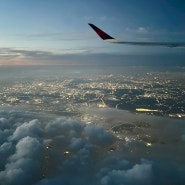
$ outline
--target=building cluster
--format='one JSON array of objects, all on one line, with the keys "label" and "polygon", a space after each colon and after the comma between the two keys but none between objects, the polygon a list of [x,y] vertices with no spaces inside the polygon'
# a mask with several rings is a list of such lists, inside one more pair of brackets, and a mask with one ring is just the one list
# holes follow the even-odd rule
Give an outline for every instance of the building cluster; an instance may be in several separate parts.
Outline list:
[{"label": "building cluster", "polygon": [[69,79],[65,78],[41,81],[34,81],[18,82],[12,85],[1,87],[0,96],[0,106],[25,106],[34,111],[39,111],[54,112],[61,115],[72,114],[79,114],[78,110],[80,106],[87,106],[110,107],[126,110],[135,111],[139,110],[149,114],[155,114],[176,117],[184,117],[185,113],[185,86],[182,79],[177,78],[169,79],[168,75],[157,73],[148,73],[141,75],[135,75],[113,74],[101,75],[93,77],[73,79]]}]

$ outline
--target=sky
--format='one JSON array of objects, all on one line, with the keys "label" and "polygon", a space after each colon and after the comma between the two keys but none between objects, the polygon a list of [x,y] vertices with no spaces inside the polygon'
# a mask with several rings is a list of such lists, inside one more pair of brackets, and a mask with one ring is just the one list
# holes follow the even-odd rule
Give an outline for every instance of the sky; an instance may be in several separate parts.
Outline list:
[{"label": "sky", "polygon": [[118,45],[104,42],[98,38],[94,32],[87,24],[92,23],[101,28],[113,36],[121,40],[130,41],[162,41],[171,42],[169,41],[185,42],[185,0],[123,0],[95,0],[91,1],[81,0],[31,0],[27,1],[23,0],[1,0],[0,3],[0,57],[0,65],[26,65],[45,64],[49,65],[60,64],[73,64],[76,62],[84,61],[80,64],[85,64],[87,60],[96,61],[100,60],[104,62],[107,58],[102,56],[112,56],[117,57],[145,55],[174,55],[180,57],[182,61],[185,57],[185,48],[142,47],[123,45]]}]

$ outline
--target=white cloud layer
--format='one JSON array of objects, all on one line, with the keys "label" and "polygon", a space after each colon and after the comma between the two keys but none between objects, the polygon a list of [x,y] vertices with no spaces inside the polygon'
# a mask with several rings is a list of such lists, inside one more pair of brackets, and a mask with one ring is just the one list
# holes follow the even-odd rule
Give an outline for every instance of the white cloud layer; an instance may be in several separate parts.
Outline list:
[{"label": "white cloud layer", "polygon": [[[105,130],[100,126],[83,124],[65,117],[60,117],[55,119],[47,118],[43,119],[36,114],[31,114],[24,112],[5,112],[0,112],[0,179],[1,185],[18,185],[22,184],[33,185],[64,185],[69,184],[84,185],[88,184],[93,185],[97,184],[102,185],[116,185],[125,184],[129,185],[160,184],[166,184],[170,183],[183,184],[185,181],[184,173],[185,169],[184,165],[179,168],[172,164],[168,164],[163,161],[160,163],[151,158],[150,160],[142,158],[136,159],[129,159],[125,157],[129,155],[127,150],[123,151],[119,150],[117,139],[110,133]],[[110,148],[116,148],[113,150]]]}]

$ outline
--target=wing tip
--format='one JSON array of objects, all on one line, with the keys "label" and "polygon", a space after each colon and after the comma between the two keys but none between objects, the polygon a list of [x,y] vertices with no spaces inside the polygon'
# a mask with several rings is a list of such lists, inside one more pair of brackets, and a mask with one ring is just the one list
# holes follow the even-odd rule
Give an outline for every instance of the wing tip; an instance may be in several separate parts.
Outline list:
[{"label": "wing tip", "polygon": [[92,23],[88,23],[89,25],[99,36],[101,38],[104,40],[105,40],[116,39],[112,37],[99,28],[93,24]]}]

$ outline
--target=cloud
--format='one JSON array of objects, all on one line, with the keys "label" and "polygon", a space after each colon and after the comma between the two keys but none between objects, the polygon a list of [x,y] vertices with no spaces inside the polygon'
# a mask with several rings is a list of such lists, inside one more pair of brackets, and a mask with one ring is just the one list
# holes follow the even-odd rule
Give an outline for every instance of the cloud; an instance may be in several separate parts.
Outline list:
[{"label": "cloud", "polygon": [[135,29],[128,27],[125,28],[126,33],[127,32],[134,33],[143,33],[141,34],[145,33],[149,33],[148,29],[142,26],[139,27]]},{"label": "cloud", "polygon": [[8,158],[8,161],[6,165],[4,170],[0,172],[0,179],[2,180],[3,184],[25,184],[29,181],[30,184],[34,182],[34,180],[37,176],[38,179],[39,171],[38,171],[41,161],[42,160],[39,160],[40,147],[40,143],[36,138],[32,138],[28,136],[22,139],[16,144],[16,148],[15,153]]},{"label": "cloud", "polygon": [[[141,185],[146,184],[167,184],[169,181],[174,183],[183,184],[185,180],[184,174],[185,168],[183,165],[176,167],[177,164],[150,156],[150,159],[145,159],[147,155],[140,157],[139,151],[146,150],[141,144],[137,145],[141,150],[131,153],[129,146],[125,145],[122,140],[118,140],[113,134],[102,127],[98,125],[91,125],[82,123],[66,117],[50,117],[44,114],[42,115],[26,112],[13,111],[9,112],[3,111],[0,114],[0,165],[0,181],[2,185],[16,185],[20,184],[35,185],[61,185],[70,184],[83,185],[87,184],[91,185],[100,184],[100,185],[125,184],[130,185],[137,184]],[[134,142],[130,143],[135,149],[136,143]],[[158,145],[153,151],[159,152]],[[119,120],[121,119],[121,116],[117,115]]]},{"label": "cloud", "polygon": [[[73,64],[77,64],[82,58],[83,62],[81,63],[87,63],[86,54],[90,52],[91,51],[87,49],[89,48],[69,49],[65,49],[59,50],[61,51],[57,53],[52,51],[42,50],[32,50],[26,49],[6,48],[0,48],[0,64],[8,65],[13,64],[20,64],[24,65],[29,64],[33,65],[42,64],[47,64],[51,65],[58,64],[66,64],[70,65],[71,62],[73,62]],[[91,54],[89,58],[93,57],[92,56]]]},{"label": "cloud", "polygon": [[138,30],[139,33],[148,33],[148,30],[147,29],[143,27],[139,27]]},{"label": "cloud", "polygon": [[149,184],[151,183],[152,171],[152,164],[151,164],[147,162],[142,162],[141,164],[137,164],[132,167],[131,169],[125,170],[113,170],[108,172],[101,180],[101,184],[103,185],[120,184],[139,184],[137,185],[144,184]]},{"label": "cloud", "polygon": [[46,59],[49,55],[50,57],[54,54],[53,53],[48,51],[34,50],[25,50],[10,48],[0,48],[0,58],[11,58],[9,59],[17,58],[21,58],[19,57],[26,58],[41,58]]},{"label": "cloud", "polygon": [[[90,38],[92,38],[87,35],[80,34],[76,34],[74,31],[74,33],[69,35],[70,34],[65,33],[56,32],[52,33],[43,33],[27,34],[19,34],[15,35],[20,39],[24,39],[25,41],[25,39],[29,41],[32,40],[42,40],[43,42],[43,38],[46,42],[47,40],[50,41],[60,41],[58,42],[65,41],[83,41],[88,39]],[[90,17],[89,18],[90,20]],[[88,21],[88,18],[87,19]]]},{"label": "cloud", "polygon": [[93,143],[105,146],[108,145],[110,145],[113,141],[114,139],[112,135],[109,134],[111,133],[105,132],[103,128],[99,126],[88,125],[84,128],[84,132],[87,137],[88,135],[89,140]]},{"label": "cloud", "polygon": [[9,139],[10,141],[15,140],[19,140],[27,136],[34,137],[39,137],[41,134],[40,122],[36,119],[35,120],[31,120],[31,121],[27,123],[27,122],[24,123],[18,127],[16,129],[13,134]]}]

